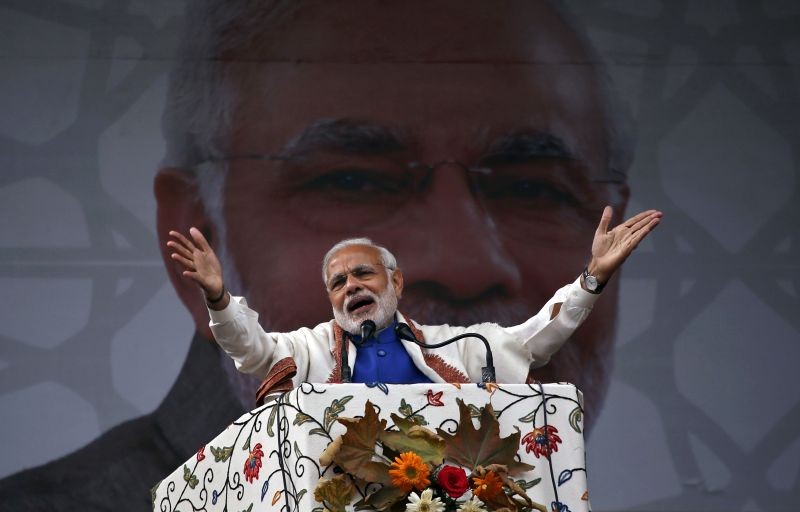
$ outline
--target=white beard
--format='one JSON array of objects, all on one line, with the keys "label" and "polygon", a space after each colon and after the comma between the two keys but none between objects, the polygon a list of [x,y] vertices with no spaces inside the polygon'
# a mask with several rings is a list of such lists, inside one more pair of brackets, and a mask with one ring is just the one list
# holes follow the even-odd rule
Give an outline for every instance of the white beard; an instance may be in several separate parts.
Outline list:
[{"label": "white beard", "polygon": [[373,313],[367,313],[359,315],[353,314],[346,311],[348,305],[350,301],[346,299],[341,310],[334,307],[332,309],[334,318],[339,326],[351,334],[359,334],[361,323],[368,319],[374,321],[378,331],[385,328],[390,325],[394,318],[397,308],[398,300],[394,286],[390,279],[386,288],[379,296],[368,291],[361,292],[358,297],[368,296],[374,300],[376,307]]}]

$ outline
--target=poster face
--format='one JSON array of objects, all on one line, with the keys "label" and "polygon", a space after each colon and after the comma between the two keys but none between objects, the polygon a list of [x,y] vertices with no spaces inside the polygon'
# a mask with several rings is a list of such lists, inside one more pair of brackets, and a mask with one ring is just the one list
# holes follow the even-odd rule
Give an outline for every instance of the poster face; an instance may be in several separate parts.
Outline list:
[{"label": "poster face", "polygon": [[44,0],[0,3],[0,255],[4,303],[0,316],[0,436],[5,442],[0,464],[0,499],[21,506],[82,506],[132,500],[134,509],[149,508],[149,488],[251,405],[257,381],[241,377],[211,343],[202,295],[171,260],[165,247],[168,229],[201,228],[221,256],[228,289],[247,298],[267,331],[286,331],[330,320],[332,312],[320,276],[322,255],[340,239],[365,235],[394,252],[407,280],[399,310],[421,323],[516,325],[538,311],[557,289],[575,280],[591,257],[591,243],[604,205],[614,207],[614,224],[646,208],[663,210],[665,219],[612,279],[586,322],[535,379],[575,382],[585,393],[589,482],[594,510],[789,510],[798,500],[800,405],[798,298],[798,115],[800,111],[800,10],[793,2],[542,1],[464,2],[280,2]]}]

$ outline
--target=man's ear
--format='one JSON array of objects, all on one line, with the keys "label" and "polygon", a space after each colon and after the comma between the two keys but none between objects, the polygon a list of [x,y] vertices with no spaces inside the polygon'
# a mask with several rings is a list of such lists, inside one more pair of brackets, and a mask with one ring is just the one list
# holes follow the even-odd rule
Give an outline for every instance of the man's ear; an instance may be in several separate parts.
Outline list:
[{"label": "man's ear", "polygon": [[212,247],[216,248],[216,236],[212,224],[206,216],[204,207],[199,197],[197,185],[190,173],[182,169],[174,168],[163,168],[158,171],[154,183],[154,191],[157,202],[157,228],[160,251],[171,282],[181,300],[189,311],[195,324],[197,331],[211,341],[213,336],[208,325],[209,316],[201,290],[194,281],[183,276],[184,267],[169,256],[174,251],[165,244],[171,239],[168,232],[177,231],[188,237],[189,228],[194,226],[202,232]]},{"label": "man's ear", "polygon": [[399,300],[402,296],[403,286],[404,283],[403,278],[403,274],[401,269],[397,268],[392,274],[391,279],[394,286],[397,297]]}]

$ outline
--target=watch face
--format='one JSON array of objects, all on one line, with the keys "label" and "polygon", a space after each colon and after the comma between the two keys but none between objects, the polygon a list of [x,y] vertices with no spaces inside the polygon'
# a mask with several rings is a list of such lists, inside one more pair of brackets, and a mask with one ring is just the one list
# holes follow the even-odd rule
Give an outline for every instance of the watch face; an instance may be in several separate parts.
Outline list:
[{"label": "watch face", "polygon": [[595,277],[591,275],[587,275],[585,278],[586,288],[593,291],[596,290],[598,285],[597,281]]}]

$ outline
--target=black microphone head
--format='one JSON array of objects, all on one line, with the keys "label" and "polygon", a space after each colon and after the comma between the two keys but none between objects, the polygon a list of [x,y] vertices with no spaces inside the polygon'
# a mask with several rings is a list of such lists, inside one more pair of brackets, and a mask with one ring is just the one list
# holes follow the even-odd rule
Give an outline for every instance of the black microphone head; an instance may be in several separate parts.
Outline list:
[{"label": "black microphone head", "polygon": [[373,337],[376,330],[376,325],[374,321],[367,319],[361,323],[360,327],[361,335],[361,339],[362,343]]},{"label": "black microphone head", "polygon": [[398,322],[395,328],[395,332],[400,339],[419,343],[415,336],[409,325],[401,322]]}]

